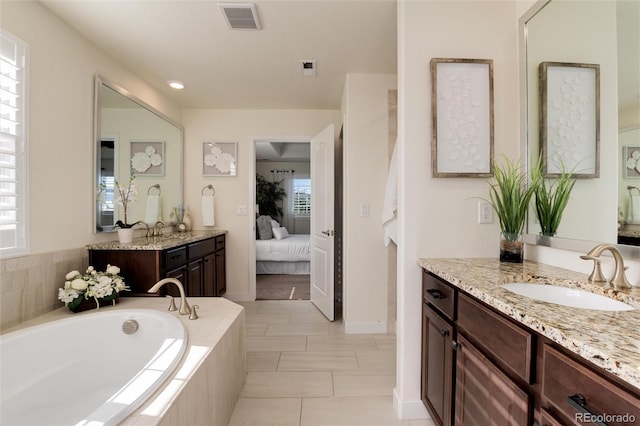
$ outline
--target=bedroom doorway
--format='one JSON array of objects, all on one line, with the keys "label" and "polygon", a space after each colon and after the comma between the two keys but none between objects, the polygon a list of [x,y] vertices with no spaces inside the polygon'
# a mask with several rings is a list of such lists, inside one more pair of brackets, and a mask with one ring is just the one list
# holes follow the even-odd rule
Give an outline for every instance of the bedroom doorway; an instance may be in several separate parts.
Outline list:
[{"label": "bedroom doorway", "polygon": [[310,162],[310,140],[303,138],[268,138],[255,141],[256,245],[256,273],[255,277],[256,300],[310,300],[310,225],[311,213],[310,209],[311,189]]}]

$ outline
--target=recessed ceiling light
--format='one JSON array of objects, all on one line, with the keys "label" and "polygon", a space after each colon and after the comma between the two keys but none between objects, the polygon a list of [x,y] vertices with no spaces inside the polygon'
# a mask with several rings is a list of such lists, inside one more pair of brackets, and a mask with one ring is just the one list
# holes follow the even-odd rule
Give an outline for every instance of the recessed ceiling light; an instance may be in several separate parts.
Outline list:
[{"label": "recessed ceiling light", "polygon": [[182,82],[174,80],[172,80],[167,82],[170,87],[174,89],[179,90],[184,89],[185,86],[184,85]]}]

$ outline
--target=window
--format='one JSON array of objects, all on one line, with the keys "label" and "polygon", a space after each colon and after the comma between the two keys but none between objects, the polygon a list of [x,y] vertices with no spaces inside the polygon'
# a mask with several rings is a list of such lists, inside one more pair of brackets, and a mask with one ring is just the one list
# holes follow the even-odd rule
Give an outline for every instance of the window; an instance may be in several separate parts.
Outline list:
[{"label": "window", "polygon": [[28,44],[0,29],[0,257],[7,257],[26,253],[28,249],[27,218],[27,87]]},{"label": "window", "polygon": [[311,182],[309,178],[304,179],[294,178],[293,185],[294,194],[293,201],[293,213],[298,214],[310,214],[311,210]]}]

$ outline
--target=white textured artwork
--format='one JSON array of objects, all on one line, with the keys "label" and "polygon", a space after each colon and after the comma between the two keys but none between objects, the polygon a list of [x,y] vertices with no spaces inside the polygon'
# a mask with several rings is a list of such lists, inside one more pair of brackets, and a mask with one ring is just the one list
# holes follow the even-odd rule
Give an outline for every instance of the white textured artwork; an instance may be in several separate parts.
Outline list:
[{"label": "white textured artwork", "polygon": [[437,169],[438,173],[482,174],[491,172],[491,136],[489,64],[483,63],[454,62],[454,63],[437,63]]},{"label": "white textured artwork", "polygon": [[156,176],[161,176],[165,173],[163,167],[164,163],[163,158],[164,142],[160,141],[156,142],[139,142],[133,141],[131,144],[131,172],[137,175]]},{"label": "white textured artwork", "polygon": [[236,176],[236,158],[237,142],[203,142],[203,175],[208,176]]},{"label": "white textured artwork", "polygon": [[588,175],[596,175],[597,167],[597,125],[596,69],[574,66],[548,66],[546,70],[546,148],[547,174],[554,174],[561,173],[563,169],[572,170],[579,174]]}]

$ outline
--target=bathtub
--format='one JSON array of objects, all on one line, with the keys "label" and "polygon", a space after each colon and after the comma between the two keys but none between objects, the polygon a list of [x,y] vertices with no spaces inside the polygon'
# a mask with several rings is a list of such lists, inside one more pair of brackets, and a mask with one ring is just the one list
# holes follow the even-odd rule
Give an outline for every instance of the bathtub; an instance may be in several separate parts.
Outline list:
[{"label": "bathtub", "polygon": [[102,309],[93,313],[80,315],[27,328],[0,336],[0,425],[111,425],[120,423],[151,395],[168,377],[179,362],[185,350],[187,338],[183,324],[174,316],[166,312],[144,309],[122,309],[110,311]]}]

